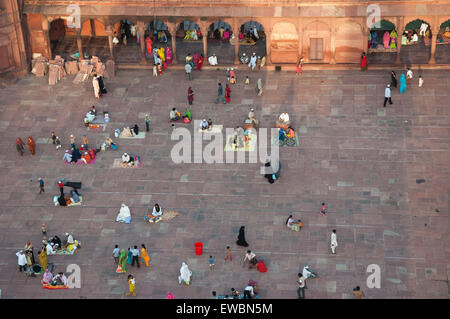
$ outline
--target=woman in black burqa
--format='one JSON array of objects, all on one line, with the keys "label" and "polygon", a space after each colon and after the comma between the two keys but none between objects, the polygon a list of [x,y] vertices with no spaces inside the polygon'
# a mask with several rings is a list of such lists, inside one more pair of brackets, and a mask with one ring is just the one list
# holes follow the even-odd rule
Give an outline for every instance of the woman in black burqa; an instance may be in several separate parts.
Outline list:
[{"label": "woman in black burqa", "polygon": [[246,242],[245,237],[245,226],[241,226],[239,230],[238,240],[236,241],[237,245],[245,247],[247,247],[250,245]]}]

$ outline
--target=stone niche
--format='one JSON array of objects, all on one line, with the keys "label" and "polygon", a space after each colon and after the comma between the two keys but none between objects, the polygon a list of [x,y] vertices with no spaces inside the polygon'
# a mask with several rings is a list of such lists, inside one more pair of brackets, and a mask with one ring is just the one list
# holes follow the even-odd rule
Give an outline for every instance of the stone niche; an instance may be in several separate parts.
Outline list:
[{"label": "stone niche", "polygon": [[352,21],[346,22],[338,22],[335,39],[335,57],[336,63],[359,63],[361,54],[364,50],[364,41],[368,41],[364,37],[362,29],[359,23]]},{"label": "stone niche", "polygon": [[[305,22],[305,27],[304,27],[302,52],[305,62],[312,63],[329,63],[331,56],[330,50],[331,32],[330,28],[328,24],[324,22],[315,20],[316,21]],[[316,53],[314,54],[319,55],[323,58],[319,59],[315,59],[311,56],[312,52],[311,47],[311,43],[316,39],[321,39],[320,42],[322,43],[321,50],[321,54]]]},{"label": "stone niche", "polygon": [[271,41],[270,54],[272,63],[295,63],[298,61],[299,43],[299,39],[297,31],[295,25],[289,22],[277,22],[273,27],[271,35]]}]

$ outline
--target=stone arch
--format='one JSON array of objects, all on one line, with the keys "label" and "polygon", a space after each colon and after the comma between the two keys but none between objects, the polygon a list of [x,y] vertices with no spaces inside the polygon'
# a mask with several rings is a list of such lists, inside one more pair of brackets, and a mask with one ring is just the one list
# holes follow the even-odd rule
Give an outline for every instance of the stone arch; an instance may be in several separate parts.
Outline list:
[{"label": "stone arch", "polygon": [[450,29],[450,19],[447,19],[447,20],[441,23],[439,29],[442,30],[444,29],[444,31],[446,27],[449,27]]},{"label": "stone arch", "polygon": [[359,62],[360,57],[362,52],[365,50],[364,46],[365,36],[362,29],[361,25],[357,22],[353,20],[345,20],[337,23],[335,38],[335,59],[337,63],[354,63]]},{"label": "stone arch", "polygon": [[[249,56],[255,52],[256,56],[262,57],[267,55],[266,48],[266,35],[265,30],[263,25],[257,21],[253,20],[246,20],[239,24],[239,30],[236,30],[237,33],[235,37],[234,41],[239,40],[239,56],[241,56],[245,53]],[[256,27],[256,33],[252,31]]]},{"label": "stone arch", "polygon": [[421,18],[417,17],[416,18],[412,18],[405,23],[404,31],[405,30],[409,30],[407,31],[414,30],[418,31],[422,22],[425,22],[429,27],[430,28],[432,27],[431,23]]},{"label": "stone arch", "polygon": [[105,24],[101,21],[97,19],[86,19],[81,25],[81,36],[102,36],[106,37],[107,36]]},{"label": "stone arch", "polygon": [[291,22],[285,21],[281,21],[275,23],[272,28],[270,35],[270,58],[273,63],[295,63],[298,61],[299,37],[296,25]]},{"label": "stone arch", "polygon": [[[307,25],[303,28],[302,47],[302,54],[305,62],[316,62],[325,63],[330,62],[331,58],[331,27],[327,23],[319,19],[315,19],[305,24]],[[318,57],[311,56],[314,52],[318,55],[318,51],[320,51],[320,47],[317,47],[318,43],[321,43],[322,47],[322,59],[316,58]],[[316,50],[313,46],[316,45]]]}]

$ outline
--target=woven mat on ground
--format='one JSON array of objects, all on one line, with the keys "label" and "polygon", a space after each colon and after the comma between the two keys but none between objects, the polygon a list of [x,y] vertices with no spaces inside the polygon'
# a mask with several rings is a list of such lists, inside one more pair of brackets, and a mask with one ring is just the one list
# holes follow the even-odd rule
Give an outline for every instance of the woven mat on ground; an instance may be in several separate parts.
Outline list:
[{"label": "woven mat on ground", "polygon": [[123,137],[119,135],[119,138],[124,139],[145,139],[146,135],[146,132],[144,132],[140,131],[138,135],[130,137]]},{"label": "woven mat on ground", "polygon": [[104,124],[106,123],[104,117],[104,115],[99,115],[91,122],[94,124]]},{"label": "woven mat on ground", "polygon": [[47,284],[43,284],[42,287],[42,289],[48,289],[52,290],[57,289],[68,289],[68,287],[66,286],[52,286]]},{"label": "woven mat on ground", "polygon": [[135,160],[132,165],[129,165],[129,162],[128,164],[122,163],[122,159],[114,159],[113,166],[111,167],[116,168],[135,168],[139,167],[141,163],[141,159],[140,156],[137,156],[129,154],[131,158],[132,157],[136,159]]},{"label": "woven mat on ground", "polygon": [[[235,147],[235,145],[231,143],[230,144],[230,140],[226,143],[224,150],[227,151],[254,151],[256,150],[257,140],[257,135],[251,134],[247,136],[249,139],[247,143],[244,143],[244,147],[239,148]],[[231,137],[228,138],[231,139],[233,138]]]},{"label": "woven mat on ground", "polygon": [[104,132],[106,129],[106,124],[89,124],[87,128],[88,131],[99,131]]},{"label": "woven mat on ground", "polygon": [[248,42],[245,40],[241,40],[243,41],[239,41],[239,45],[242,46],[240,45],[252,46],[256,44],[256,42],[252,41]]},{"label": "woven mat on ground", "polygon": [[171,120],[169,120],[169,123],[185,124],[190,124],[193,122],[191,121],[187,123],[183,121],[185,120],[182,118],[178,119],[177,121]]},{"label": "woven mat on ground", "polygon": [[164,210],[163,213],[162,217],[162,221],[167,221],[172,219],[179,215],[179,213],[175,211],[171,210]]},{"label": "woven mat on ground", "polygon": [[278,144],[280,148],[281,147],[295,147],[300,145],[298,135],[297,135],[293,138],[288,138],[286,137],[284,141],[281,141],[277,138],[272,138],[271,142],[273,146],[274,145]]},{"label": "woven mat on ground", "polygon": [[212,125],[212,126],[211,130],[205,129],[207,130],[202,130],[200,127],[198,130],[199,133],[218,133],[222,132],[223,126],[224,125]]}]

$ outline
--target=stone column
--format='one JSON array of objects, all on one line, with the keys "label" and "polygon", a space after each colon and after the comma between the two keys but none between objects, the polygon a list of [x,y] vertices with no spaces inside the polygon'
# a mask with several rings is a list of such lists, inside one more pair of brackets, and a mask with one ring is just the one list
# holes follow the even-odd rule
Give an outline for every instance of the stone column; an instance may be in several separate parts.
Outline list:
[{"label": "stone column", "polygon": [[44,36],[46,42],[45,47],[46,45],[47,57],[48,59],[52,59],[53,58],[52,53],[50,40],[49,33],[49,22],[47,16],[42,16],[42,28]]},{"label": "stone column", "polygon": [[363,49],[366,54],[367,56],[368,54],[368,50],[369,48],[368,43],[368,39],[370,31],[369,28],[365,27],[364,28],[364,32],[363,30],[364,38]]},{"label": "stone column", "polygon": [[336,64],[335,57],[335,50],[336,46],[335,44],[336,26],[336,21],[334,18],[332,21],[332,24],[330,36],[330,54],[331,52],[330,60],[330,64]]},{"label": "stone column", "polygon": [[176,23],[168,23],[168,27],[171,37],[172,55],[172,64],[177,64],[176,51],[176,27],[177,27]]},{"label": "stone column", "polygon": [[271,60],[271,55],[270,57],[271,49],[271,31],[266,31],[265,29],[266,43],[266,65],[272,65]]},{"label": "stone column", "polygon": [[396,60],[395,64],[400,65],[401,63],[401,55],[400,57],[401,49],[402,35],[404,31],[403,21],[403,17],[401,17],[397,19],[397,24],[396,28],[397,36],[397,53]]},{"label": "stone column", "polygon": [[239,65],[240,61],[239,60],[239,36],[238,38],[240,26],[239,25],[236,21],[234,21],[232,27],[233,34],[235,38],[234,49],[235,58],[234,59],[234,63],[235,65]]},{"label": "stone column", "polygon": [[141,60],[141,64],[147,64],[145,53],[146,48],[145,47],[144,28],[145,24],[144,21],[139,20],[137,23],[136,28],[137,26],[137,32],[139,33],[140,37],[140,46]]},{"label": "stone column", "polygon": [[432,36],[431,51],[430,60],[429,58],[428,64],[436,64],[435,58],[435,54],[437,41],[437,35],[439,31],[439,28],[435,26],[434,26],[432,30]]},{"label": "stone column", "polygon": [[77,40],[77,44],[79,56],[79,60],[85,59],[84,58],[82,47],[81,29],[80,27],[80,29],[76,29]]},{"label": "stone column", "polygon": [[110,58],[113,59],[114,59],[113,39],[113,26],[109,24],[106,27],[106,32],[108,36],[109,47],[110,53]]},{"label": "stone column", "polygon": [[203,54],[206,61],[208,60],[207,51],[207,43],[208,27],[210,26],[205,24],[207,23],[201,23],[199,26],[203,35],[202,41],[203,45]]},{"label": "stone column", "polygon": [[94,19],[90,19],[90,25],[91,33],[90,31],[91,37],[95,37],[96,35],[95,27],[95,23]]}]

